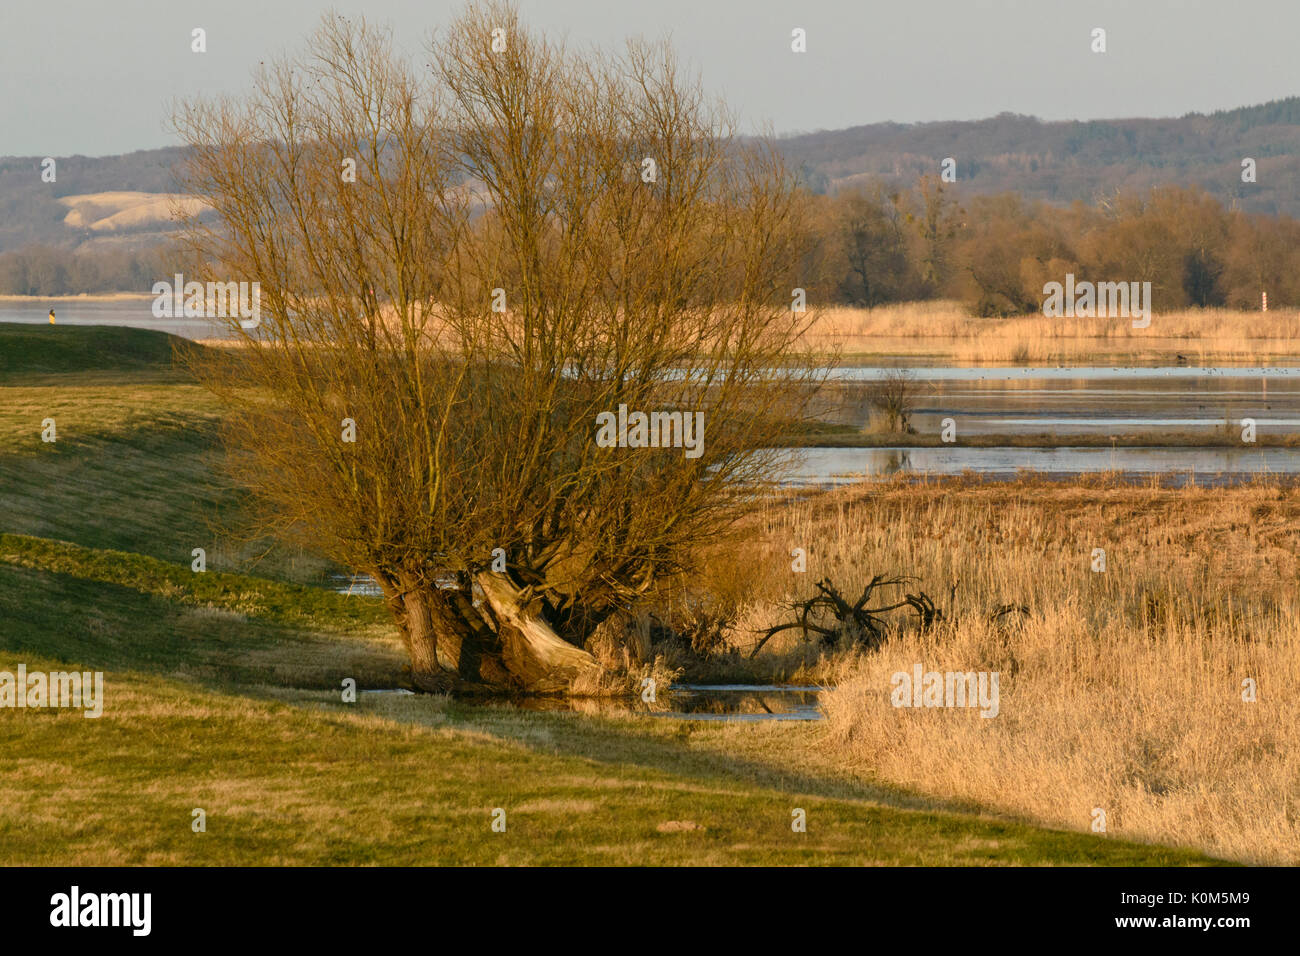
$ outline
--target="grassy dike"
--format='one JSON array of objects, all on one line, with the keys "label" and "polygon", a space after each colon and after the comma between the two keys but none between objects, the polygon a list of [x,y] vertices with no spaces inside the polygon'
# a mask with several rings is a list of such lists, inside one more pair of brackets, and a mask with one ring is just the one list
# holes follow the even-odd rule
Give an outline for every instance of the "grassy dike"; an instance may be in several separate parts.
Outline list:
[{"label": "grassy dike", "polygon": [[[828,744],[824,726],[796,723],[730,724],[528,711],[424,697],[362,694],[357,704],[343,704],[337,689],[343,677],[355,677],[362,688],[400,685],[404,659],[378,601],[338,596],[321,586],[320,562],[276,552],[251,570],[213,527],[238,512],[238,498],[213,471],[215,411],[206,395],[172,367],[164,336],[136,330],[0,326],[0,669],[105,671],[104,714],[93,720],[73,711],[0,709],[0,864],[1076,864],[1173,865],[1217,862],[1193,852],[1037,827],[927,800],[841,772],[820,753]],[[208,549],[208,573],[190,571],[191,548]],[[58,442],[40,442],[41,419],[56,418]],[[807,833],[791,832],[792,809],[807,811]],[[61,346],[82,333],[95,345],[64,354]],[[190,829],[194,808],[206,811],[206,833]],[[491,814],[506,810],[506,833],[491,831]]]}]

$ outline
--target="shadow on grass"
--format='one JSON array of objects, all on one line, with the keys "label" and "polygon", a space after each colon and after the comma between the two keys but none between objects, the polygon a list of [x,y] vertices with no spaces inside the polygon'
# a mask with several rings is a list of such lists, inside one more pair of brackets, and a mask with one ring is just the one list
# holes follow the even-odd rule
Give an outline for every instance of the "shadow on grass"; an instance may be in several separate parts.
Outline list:
[{"label": "shadow on grass", "polygon": [[[423,724],[481,734],[540,753],[579,758],[611,767],[630,766],[657,774],[665,781],[683,778],[701,786],[724,784],[768,790],[806,804],[806,798],[855,804],[861,813],[902,812],[912,826],[967,839],[975,826],[985,838],[1022,843],[1026,859],[1018,862],[1076,865],[1202,865],[1233,866],[1238,864],[1209,857],[1195,850],[1098,837],[1074,831],[1050,829],[1031,820],[1011,817],[974,804],[933,799],[898,788],[867,783],[846,773],[796,768],[804,759],[803,749],[826,746],[825,729],[808,723],[734,724],[645,717],[608,718],[580,714],[527,711],[508,705],[437,704],[434,711],[422,697],[389,698],[375,703],[366,711],[400,723]],[[762,753],[763,757],[734,754],[737,744]]]},{"label": "shadow on grass", "polygon": [[[235,575],[200,575],[137,556],[95,552],[56,542],[0,536],[0,618],[16,623],[0,632],[0,651],[38,655],[96,669],[140,672],[181,680],[229,698],[257,699],[333,715],[381,717],[395,724],[462,733],[545,757],[573,758],[594,769],[593,780],[630,779],[632,784],[755,798],[827,810],[833,819],[852,819],[882,840],[915,839],[928,846],[950,843],[969,860],[969,841],[988,841],[991,849],[974,854],[981,862],[1038,864],[1181,865],[1219,863],[1196,852],[1061,831],[985,813],[978,807],[948,803],[861,781],[815,765],[807,755],[826,745],[824,728],[804,723],[743,724],[525,711],[508,705],[472,705],[435,698],[364,695],[358,705],[344,705],[338,692],[342,676],[356,677],[360,686],[393,685],[404,662],[392,634],[377,634],[369,611],[360,612],[356,599]],[[348,612],[322,631],[314,628],[342,600]]]}]

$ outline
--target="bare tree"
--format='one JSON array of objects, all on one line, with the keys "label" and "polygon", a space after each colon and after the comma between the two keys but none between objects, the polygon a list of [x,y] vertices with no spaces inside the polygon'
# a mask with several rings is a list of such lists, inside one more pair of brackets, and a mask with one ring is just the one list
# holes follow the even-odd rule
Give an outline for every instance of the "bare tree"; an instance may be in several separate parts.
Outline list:
[{"label": "bare tree", "polygon": [[865,388],[866,401],[884,417],[887,431],[892,432],[906,432],[910,430],[910,416],[914,407],[916,394],[916,383],[913,374],[908,369],[890,369],[879,379],[869,382]]},{"label": "bare tree", "polygon": [[[377,579],[410,653],[413,682],[426,690],[485,687],[560,692],[598,667],[582,644],[602,620],[666,578],[691,572],[701,543],[728,530],[753,500],[753,485],[780,464],[775,441],[805,410],[816,363],[795,348],[811,315],[791,308],[792,273],[807,235],[795,182],[770,147],[734,139],[724,116],[678,68],[666,46],[632,42],[622,55],[567,52],[527,29],[510,6],[470,6],[431,46],[432,66],[419,72],[396,55],[386,32],[338,17],[325,19],[306,57],[266,68],[248,100],[187,103],[176,122],[193,151],[184,187],[215,207],[215,221],[187,223],[190,269],[214,280],[261,281],[262,323],[251,331],[230,323],[244,345],[200,369],[231,409],[226,434],[231,468],[259,506],[263,527]],[[612,416],[621,424],[615,447],[600,439]],[[636,413],[658,412],[650,433]]]},{"label": "bare tree", "polygon": [[878,185],[871,194],[856,190],[840,196],[835,213],[840,252],[844,259],[845,274],[840,283],[840,294],[852,304],[870,307],[904,298],[915,286],[912,276],[913,269],[907,255],[907,239],[897,196],[888,197]]}]

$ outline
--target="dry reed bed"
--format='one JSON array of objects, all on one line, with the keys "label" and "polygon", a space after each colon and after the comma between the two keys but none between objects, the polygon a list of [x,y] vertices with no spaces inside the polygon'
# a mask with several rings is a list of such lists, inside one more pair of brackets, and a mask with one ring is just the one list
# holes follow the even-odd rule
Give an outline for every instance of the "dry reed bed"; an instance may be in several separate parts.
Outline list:
[{"label": "dry reed bed", "polygon": [[[830,307],[817,310],[801,344],[819,354],[933,355],[964,363],[1067,363],[1097,356],[1173,360],[1178,354],[1195,364],[1300,355],[1300,312],[1275,310],[1268,313],[1210,309],[1154,314],[1149,328],[1134,329],[1129,318],[1047,318],[1038,314],[1003,318],[970,317],[959,302],[937,300],[890,305],[873,308]],[[419,334],[448,348],[457,344],[436,309],[412,319]],[[402,325],[390,304],[381,307],[380,320],[396,334]],[[242,339],[200,338],[202,345],[231,346],[244,344]],[[509,315],[499,318],[501,332],[508,327]]]},{"label": "dry reed bed", "polygon": [[[857,487],[768,507],[757,533],[716,583],[745,607],[732,639],[743,645],[761,628],[789,617],[779,602],[810,595],[813,581],[827,575],[854,599],[870,575],[885,571],[913,573],[949,618],[925,634],[909,621],[880,652],[831,661],[836,689],[824,696],[833,761],[843,767],[943,799],[969,803],[1070,829],[1087,830],[1102,807],[1109,835],[1199,848],[1224,857],[1255,862],[1300,864],[1300,562],[1300,491],[1269,483],[1222,489],[1132,486],[1104,476],[1066,485],[1031,478],[1001,485],[972,479]],[[984,719],[977,709],[897,708],[891,704],[891,676],[921,663],[926,671],[998,671],[1000,713]],[[1032,608],[1024,625],[987,623],[987,611],[1013,600]],[[789,551],[807,548],[808,572],[791,572]],[[1106,572],[1091,570],[1093,548],[1106,549]],[[1242,701],[1244,679],[1256,681],[1258,702]],[[774,653],[792,653],[789,634]]]},{"label": "dry reed bed", "polygon": [[818,351],[841,350],[845,353],[907,354],[919,352],[945,355],[959,362],[984,363],[1066,362],[1100,354],[1130,357],[1180,354],[1197,363],[1212,359],[1252,360],[1260,357],[1300,354],[1300,312],[1276,310],[1267,313],[1212,309],[1153,314],[1149,328],[1135,330],[1129,318],[1047,318],[1039,314],[1004,318],[978,318],[967,315],[959,302],[933,301],[884,306],[872,309],[830,308],[821,311],[804,339],[806,345]]}]

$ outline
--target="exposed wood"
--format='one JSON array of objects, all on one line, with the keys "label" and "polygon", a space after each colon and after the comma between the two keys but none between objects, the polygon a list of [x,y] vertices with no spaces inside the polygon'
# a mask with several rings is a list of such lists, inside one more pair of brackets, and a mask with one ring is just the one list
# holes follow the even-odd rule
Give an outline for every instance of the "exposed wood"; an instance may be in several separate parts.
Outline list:
[{"label": "exposed wood", "polygon": [[541,693],[565,692],[580,675],[598,673],[600,665],[590,653],[560,638],[540,614],[540,600],[535,598],[530,589],[521,589],[515,586],[506,575],[488,571],[479,573],[475,578],[495,619],[504,665],[525,690]]}]

